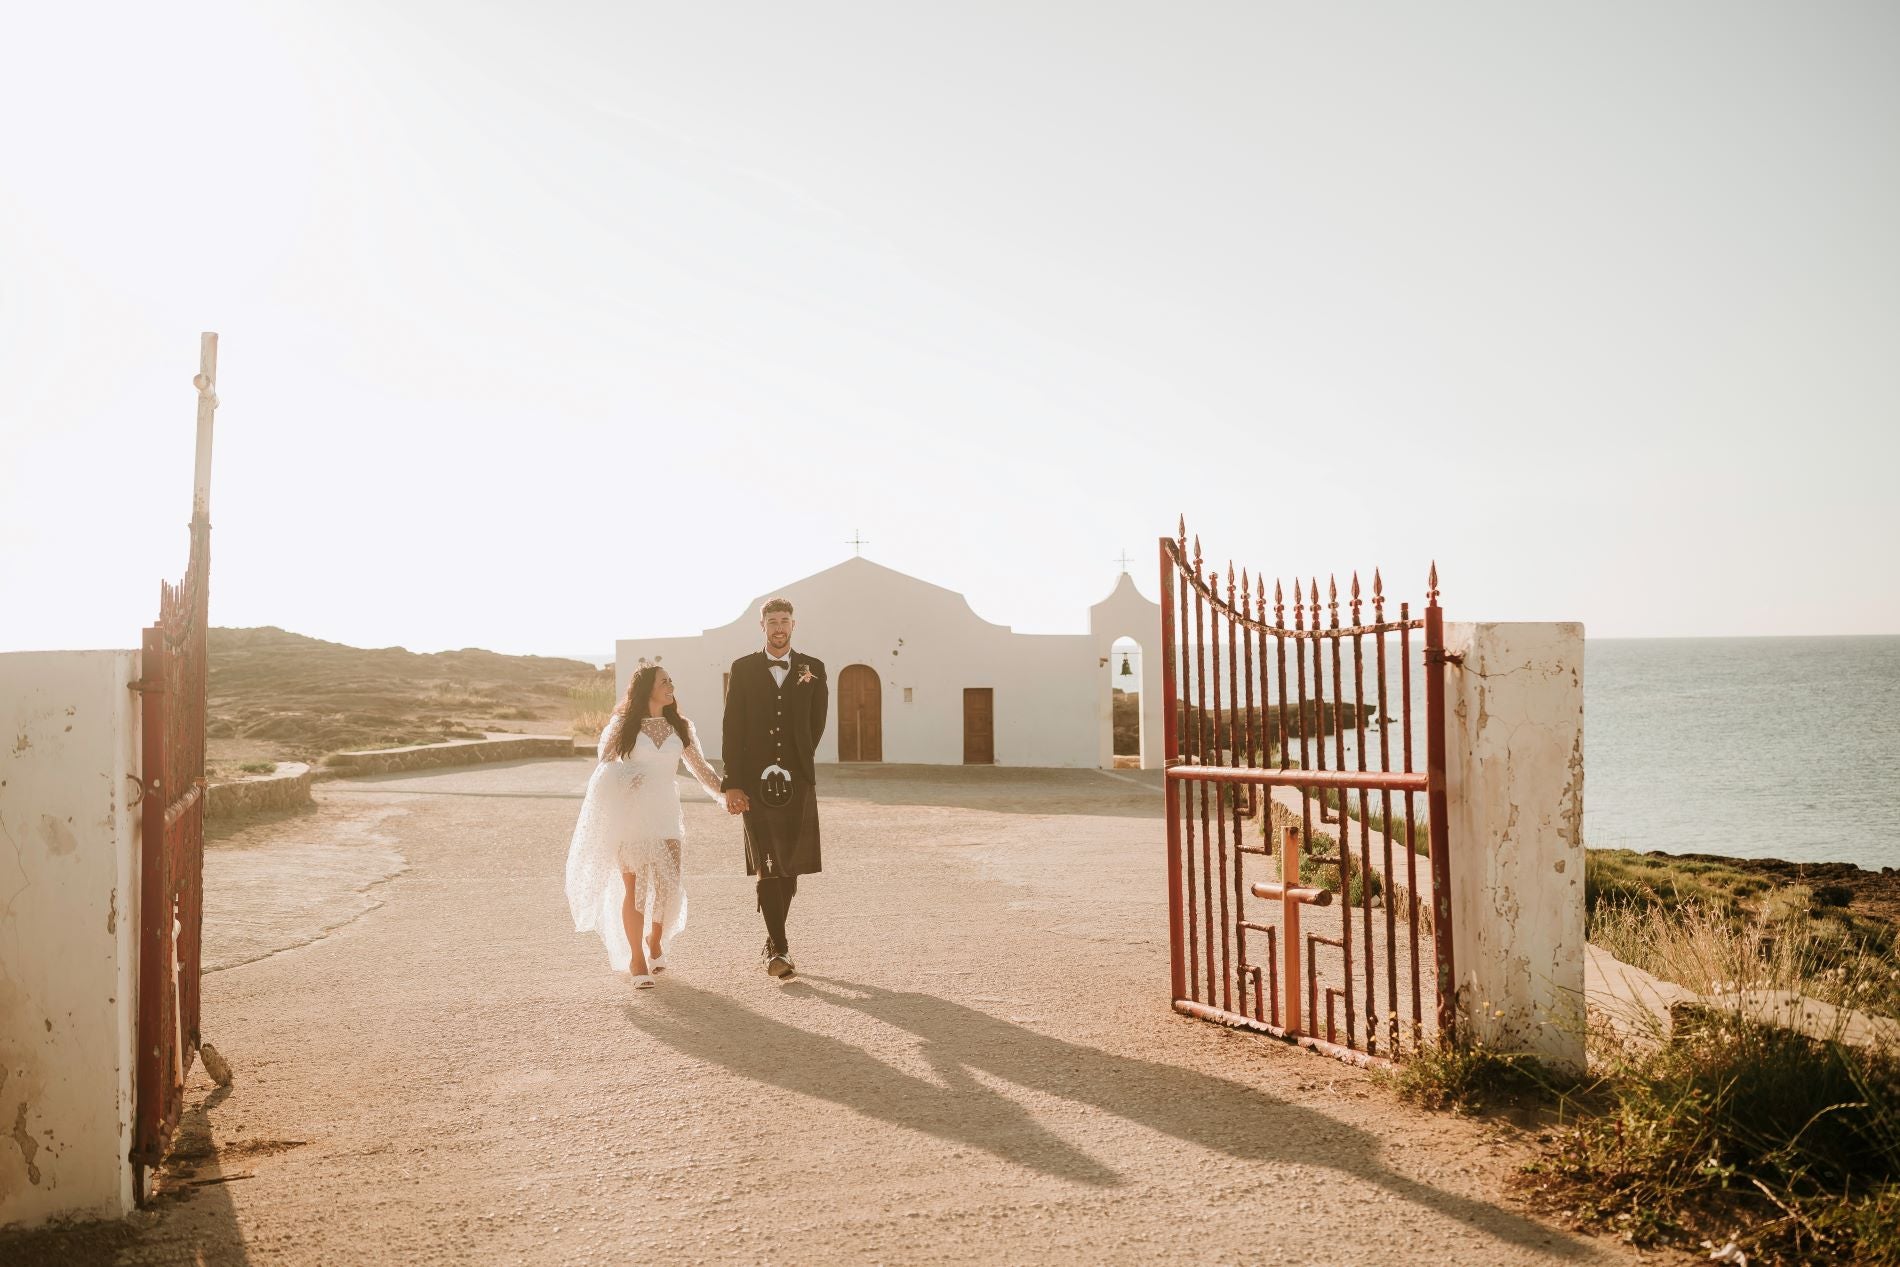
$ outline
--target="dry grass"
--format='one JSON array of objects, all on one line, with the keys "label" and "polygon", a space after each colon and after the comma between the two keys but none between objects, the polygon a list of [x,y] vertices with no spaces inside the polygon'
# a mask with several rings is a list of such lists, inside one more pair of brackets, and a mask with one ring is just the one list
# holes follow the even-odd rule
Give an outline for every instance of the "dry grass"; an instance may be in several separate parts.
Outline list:
[{"label": "dry grass", "polygon": [[571,732],[578,738],[595,738],[603,731],[617,702],[617,695],[612,677],[597,677],[570,685],[568,697],[575,711]]},{"label": "dry grass", "polygon": [[[1757,1262],[1900,1263],[1900,1048],[1848,1044],[1839,1015],[1832,1033],[1804,1034],[1722,1007],[1699,1012],[1696,1024],[1620,1038],[1603,1029],[1589,1036],[1595,1081],[1559,1102],[1565,1119],[1551,1155],[1536,1167],[1546,1197],[1581,1223],[1617,1233],[1638,1244],[1669,1243],[1685,1248],[1734,1240]],[[1893,969],[1884,956],[1863,950],[1844,960],[1836,943],[1803,935],[1812,921],[1804,892],[1765,893],[1747,919],[1715,906],[1603,903],[1593,919],[1592,939],[1654,975],[1718,998],[1784,990],[1852,1007],[1889,996]]]},{"label": "dry grass", "polygon": [[[1592,1076],[1581,1082],[1556,1079],[1526,1055],[1473,1047],[1430,1050],[1391,1075],[1399,1094],[1430,1107],[1460,1110],[1534,1101],[1553,1122],[1547,1151],[1526,1173],[1539,1203],[1577,1227],[1613,1234],[1638,1245],[1668,1245],[1695,1253],[1734,1241],[1753,1263],[1900,1263],[1900,1045],[1877,1036],[1846,1042],[1847,1013],[1834,1014],[1834,1030],[1807,1035],[1719,1005],[1682,1015],[1673,1027],[1658,1017],[1646,1034],[1594,1029],[1588,1036]],[[1591,939],[1655,975],[1717,999],[1779,990],[1875,1012],[1891,997],[1895,966],[1878,948],[1856,943],[1850,954],[1817,923],[1809,893],[1792,889],[1723,893],[1728,877],[1715,877],[1716,902],[1603,900],[1592,911]]]},{"label": "dry grass", "polygon": [[1586,855],[1585,890],[1589,940],[1641,969],[1709,994],[1740,981],[1796,983],[1783,986],[1831,1003],[1900,1017],[1900,952],[1891,923],[1859,915],[1839,905],[1840,895],[1828,886],[1774,885],[1758,875],[1716,862],[1593,850]]},{"label": "dry grass", "polygon": [[1393,797],[1393,814],[1389,821],[1384,811],[1384,801],[1369,794],[1362,798],[1355,794],[1349,797],[1334,789],[1320,789],[1320,799],[1330,809],[1353,821],[1363,820],[1372,832],[1390,839],[1401,848],[1409,847],[1422,856],[1429,854],[1429,829],[1423,803],[1415,803],[1412,827],[1408,830],[1403,810],[1402,797]]}]

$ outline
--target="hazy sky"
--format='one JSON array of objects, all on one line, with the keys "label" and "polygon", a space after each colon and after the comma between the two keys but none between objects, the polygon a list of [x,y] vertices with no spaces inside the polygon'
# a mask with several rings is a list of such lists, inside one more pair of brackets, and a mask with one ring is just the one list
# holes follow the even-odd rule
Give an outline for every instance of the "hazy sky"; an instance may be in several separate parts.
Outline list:
[{"label": "hazy sky", "polygon": [[1279,575],[1382,566],[1394,596],[1417,596],[1435,555],[1450,619],[1583,619],[1593,635],[1900,632],[1900,5],[1780,2],[1370,5],[330,3],[12,7],[0,56],[0,648],[130,646],[185,557],[198,331],[222,332],[212,616],[361,644],[604,652],[617,636],[681,634],[732,620],[751,596],[844,559],[859,528],[874,560],[965,592],[982,616],[1029,631],[1080,631],[1127,547],[1151,595],[1156,540],[1184,509],[1212,552]]}]

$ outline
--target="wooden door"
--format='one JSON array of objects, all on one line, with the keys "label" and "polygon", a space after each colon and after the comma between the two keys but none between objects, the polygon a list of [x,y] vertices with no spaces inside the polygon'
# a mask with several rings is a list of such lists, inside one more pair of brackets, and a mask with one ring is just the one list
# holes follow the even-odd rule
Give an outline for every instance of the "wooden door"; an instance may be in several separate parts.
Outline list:
[{"label": "wooden door", "polygon": [[838,710],[839,760],[854,762],[882,762],[881,720],[881,682],[876,671],[867,665],[855,664],[845,667],[839,677],[837,702]]},{"label": "wooden door", "polygon": [[965,688],[964,693],[964,764],[995,764],[993,688]]}]

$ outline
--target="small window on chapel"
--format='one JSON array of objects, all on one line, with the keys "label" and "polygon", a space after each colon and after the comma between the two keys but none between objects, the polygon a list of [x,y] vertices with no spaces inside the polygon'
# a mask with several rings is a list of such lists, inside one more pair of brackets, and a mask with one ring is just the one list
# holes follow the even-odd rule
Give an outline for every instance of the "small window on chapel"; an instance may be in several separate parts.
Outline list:
[{"label": "small window on chapel", "polygon": [[905,687],[903,690],[903,699],[905,703],[911,703],[913,700],[913,687]]}]

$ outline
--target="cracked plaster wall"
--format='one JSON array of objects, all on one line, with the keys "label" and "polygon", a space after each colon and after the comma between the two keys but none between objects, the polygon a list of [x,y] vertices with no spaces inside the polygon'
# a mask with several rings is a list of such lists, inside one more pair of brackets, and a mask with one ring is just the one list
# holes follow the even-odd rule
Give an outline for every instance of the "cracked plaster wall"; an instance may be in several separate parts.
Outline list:
[{"label": "cracked plaster wall", "polygon": [[129,683],[139,675],[136,652],[0,653],[0,1226],[29,1225],[54,1217],[122,1215],[133,1206],[131,1147],[138,813],[132,774],[138,769],[137,711]]},{"label": "cracked plaster wall", "polygon": [[1581,1071],[1584,1061],[1581,1009],[1584,989],[1583,708],[1583,626],[1573,622],[1447,624],[1447,651],[1463,661],[1446,666],[1447,766],[1454,961],[1469,1031],[1489,1045],[1532,1052],[1554,1065]]}]

